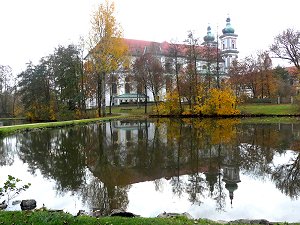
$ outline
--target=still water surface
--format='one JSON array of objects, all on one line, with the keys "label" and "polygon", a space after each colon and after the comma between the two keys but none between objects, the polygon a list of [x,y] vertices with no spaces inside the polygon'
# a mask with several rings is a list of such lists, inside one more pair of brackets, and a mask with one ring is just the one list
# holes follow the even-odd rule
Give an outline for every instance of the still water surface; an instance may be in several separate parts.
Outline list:
[{"label": "still water surface", "polygon": [[300,206],[299,196],[300,192],[300,123],[248,123],[244,121],[228,119],[224,120],[201,120],[197,119],[177,120],[161,119],[156,121],[152,120],[136,121],[118,121],[59,129],[53,129],[17,134],[0,140],[0,184],[10,174],[32,184],[28,190],[20,195],[17,199],[35,198],[40,208],[44,203],[47,208],[60,209],[76,214],[80,208],[89,211],[95,208],[100,209],[105,216],[113,209],[123,209],[145,217],[154,217],[163,212],[188,212],[195,218],[207,218],[217,220],[231,220],[243,218],[256,219],[264,218],[273,221],[281,221],[300,222],[299,212]]}]

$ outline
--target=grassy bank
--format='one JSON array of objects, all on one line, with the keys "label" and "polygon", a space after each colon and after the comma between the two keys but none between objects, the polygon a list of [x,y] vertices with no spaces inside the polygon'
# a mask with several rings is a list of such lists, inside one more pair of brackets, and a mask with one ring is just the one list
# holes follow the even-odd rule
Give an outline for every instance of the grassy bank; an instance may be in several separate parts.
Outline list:
[{"label": "grassy bank", "polygon": [[183,224],[188,225],[197,224],[201,225],[218,224],[208,220],[190,220],[184,217],[168,218],[147,218],[137,217],[133,218],[115,217],[102,217],[98,218],[86,216],[79,216],[77,217],[70,214],[60,212],[56,212],[38,211],[34,212],[28,211],[0,211],[0,224],[9,225],[13,224],[16,225],[30,224],[47,225],[59,225],[57,224],[80,225],[84,224],[87,225],[116,225],[120,224],[125,225],[154,225],[181,225]]},{"label": "grassy bank", "polygon": [[[128,106],[118,106],[116,107],[112,107],[112,115],[116,116],[111,116],[99,118],[78,120],[75,120],[56,122],[38,123],[17,125],[11,126],[6,126],[0,127],[0,137],[8,135],[18,131],[27,130],[48,128],[55,127],[64,127],[97,122],[102,121],[106,121],[114,119],[129,118],[139,118],[146,117],[149,115],[144,113],[144,107]],[[241,112],[241,114],[248,115],[252,115],[279,116],[300,115],[297,105],[285,104],[278,105],[268,104],[247,104],[238,106],[238,108]],[[148,112],[151,113],[152,111],[152,106],[148,106]],[[256,120],[260,120],[262,118],[256,118]],[[294,118],[288,120],[294,120]],[[270,120],[265,118],[264,118],[266,120]]]},{"label": "grassy bank", "polygon": [[241,112],[241,114],[252,115],[300,115],[300,110],[299,110],[297,105],[291,104],[246,104],[244,105],[239,105],[238,108]]},{"label": "grassy bank", "polygon": [[[112,107],[112,116],[103,117],[99,118],[86,119],[78,120],[73,120],[56,122],[34,123],[23,124],[19,125],[7,126],[0,127],[0,137],[6,136],[13,133],[20,131],[36,129],[50,128],[55,127],[63,127],[70,126],[79,125],[97,122],[102,121],[108,121],[114,119],[129,118],[127,117],[134,118],[138,117],[141,118],[146,116],[148,115],[144,113],[145,111],[144,107],[130,106],[118,106],[116,107]],[[152,112],[152,106],[148,106],[148,112]],[[109,108],[107,108],[107,113],[109,113]],[[5,118],[6,120],[11,118]]]},{"label": "grassy bank", "polygon": [[[250,223],[220,223],[213,221],[204,219],[194,220],[187,219],[186,217],[181,216],[169,218],[149,218],[137,217],[133,218],[115,217],[102,217],[98,218],[86,216],[80,216],[76,217],[66,213],[60,212],[36,211],[35,212],[29,211],[0,211],[0,224],[7,225],[12,225],[10,224],[19,225],[29,224],[46,225],[83,225],[81,224],[90,225],[154,225],[192,225],[199,224],[197,225],[230,224],[239,224],[241,225]],[[289,224],[287,223],[272,223],[275,224]]]},{"label": "grassy bank", "polygon": [[114,115],[116,116],[112,116],[97,118],[90,119],[74,120],[55,122],[35,123],[23,124],[19,125],[7,126],[0,127],[0,137],[3,136],[9,135],[9,134],[24,130],[41,129],[45,128],[60,127],[72,126],[98,122],[101,121],[108,121],[114,119],[118,119],[126,117],[125,115]]}]

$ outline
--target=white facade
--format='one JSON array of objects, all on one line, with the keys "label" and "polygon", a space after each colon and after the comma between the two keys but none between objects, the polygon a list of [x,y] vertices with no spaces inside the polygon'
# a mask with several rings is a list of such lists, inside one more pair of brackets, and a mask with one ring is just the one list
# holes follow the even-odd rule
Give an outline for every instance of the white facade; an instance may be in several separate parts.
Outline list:
[{"label": "white facade", "polygon": [[[197,66],[198,75],[204,77],[207,76],[218,76],[218,79],[222,77],[226,78],[229,68],[233,61],[238,58],[237,43],[237,39],[238,35],[234,33],[234,29],[231,27],[230,18],[226,18],[226,27],[222,30],[222,34],[215,42],[215,38],[211,31],[210,25],[207,29],[207,35],[203,37],[204,41],[200,46],[196,46],[197,50],[203,51],[203,56],[198,59]],[[129,78],[128,74],[118,74],[117,79],[114,85],[116,86],[113,92],[112,90],[112,86],[108,84],[106,92],[106,106],[110,105],[110,101],[112,101],[112,105],[129,104],[135,104],[138,102],[143,103],[145,100],[144,90],[138,94],[137,85],[133,80]],[[160,43],[140,40],[124,39],[128,46],[131,57],[132,66],[136,59],[146,53],[151,51],[151,53],[155,52],[155,57],[159,58],[163,66],[168,59],[169,53],[170,43],[164,42]],[[209,61],[205,55],[205,49],[211,49],[215,55],[213,60]],[[154,101],[153,93],[147,88],[147,101]],[[166,93],[166,88],[163,88],[159,94],[159,100],[163,100]],[[183,53],[178,58],[183,65],[186,65],[186,61],[185,54]],[[89,108],[96,106],[96,100],[92,100],[87,102]],[[183,48],[187,48],[189,45],[179,44],[178,45]],[[111,92],[112,94],[112,99],[111,98]]]},{"label": "white facade", "polygon": [[220,36],[221,46],[221,53],[223,60],[224,58],[225,66],[224,64],[225,69],[225,73],[227,73],[233,61],[237,59],[238,57],[237,43],[237,39],[238,35],[234,33],[234,29],[231,26],[230,22],[230,18],[228,17],[226,20],[226,26],[222,31],[223,34]]}]

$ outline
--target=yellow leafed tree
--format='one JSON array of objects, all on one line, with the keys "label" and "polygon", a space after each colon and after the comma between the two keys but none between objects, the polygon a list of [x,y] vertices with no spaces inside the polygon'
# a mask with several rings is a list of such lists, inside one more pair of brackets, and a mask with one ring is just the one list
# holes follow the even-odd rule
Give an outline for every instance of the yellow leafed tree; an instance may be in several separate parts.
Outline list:
[{"label": "yellow leafed tree", "polygon": [[230,89],[223,89],[225,90],[219,89],[214,88],[210,90],[208,98],[205,101],[203,105],[199,105],[195,106],[195,112],[199,114],[208,115],[236,115],[240,113],[236,108],[236,104],[237,100],[236,97]]},{"label": "yellow leafed tree", "polygon": [[124,41],[123,37],[123,33],[120,24],[116,20],[114,14],[115,10],[115,6],[113,2],[106,0],[94,13],[92,17],[91,23],[92,27],[90,33],[89,39],[90,43],[89,59],[92,63],[93,67],[93,72],[97,85],[96,92],[98,108],[98,115],[101,116],[101,108],[102,110],[102,115],[105,116],[105,110],[106,106],[105,101],[105,92],[107,83],[106,79],[108,75],[117,70],[128,66],[128,56],[127,58],[128,47]]},{"label": "yellow leafed tree", "polygon": [[174,91],[168,92],[167,92],[165,97],[165,101],[161,103],[156,107],[158,108],[153,110],[156,110],[159,114],[164,115],[180,115],[181,113],[181,109],[179,103],[179,95],[177,91],[175,89]]}]

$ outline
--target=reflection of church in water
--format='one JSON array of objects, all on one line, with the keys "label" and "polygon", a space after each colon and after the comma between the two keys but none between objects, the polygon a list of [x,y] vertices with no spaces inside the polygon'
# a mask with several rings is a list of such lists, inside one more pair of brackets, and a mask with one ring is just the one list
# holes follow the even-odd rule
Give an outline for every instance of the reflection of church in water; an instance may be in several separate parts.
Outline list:
[{"label": "reflection of church in water", "polygon": [[213,166],[209,165],[207,171],[198,171],[200,172],[204,172],[206,179],[209,184],[210,188],[210,192],[213,193],[214,187],[218,180],[218,177],[221,177],[223,182],[225,183],[225,187],[228,191],[229,196],[232,206],[234,195],[234,191],[238,190],[238,183],[241,182],[240,177],[240,172],[238,160],[238,151],[232,148],[225,149],[220,145],[213,145],[215,146],[210,146],[209,150],[206,149],[202,152],[201,157],[206,159],[209,161],[212,159],[217,159],[217,162]]},{"label": "reflection of church in water", "polygon": [[231,206],[232,204],[233,197],[233,193],[238,187],[237,183],[239,183],[240,182],[239,167],[233,155],[229,153],[225,158],[223,161],[223,166],[222,164],[223,172],[223,181],[227,184],[225,185],[226,189],[229,191],[229,195],[231,202]]},{"label": "reflection of church in water", "polygon": [[[106,134],[109,134],[106,139],[118,145],[120,151],[118,156],[121,168],[114,165],[109,165],[109,171],[114,171],[114,174],[119,174],[118,178],[114,179],[110,178],[108,181],[106,178],[101,177],[101,173],[95,176],[99,177],[104,183],[109,182],[111,186],[127,185],[147,181],[151,181],[163,178],[167,178],[184,175],[190,175],[195,172],[204,174],[207,182],[210,188],[210,192],[212,193],[219,177],[227,189],[232,206],[232,204],[234,193],[238,188],[238,183],[240,182],[239,165],[238,160],[239,154],[238,149],[231,146],[221,145],[210,145],[210,147],[205,147],[205,149],[198,149],[197,157],[184,155],[180,160],[181,164],[176,171],[173,169],[174,165],[157,168],[158,164],[151,167],[144,171],[140,171],[140,166],[136,164],[144,159],[139,159],[137,155],[134,156],[130,155],[130,157],[137,157],[138,160],[128,160],[129,154],[132,154],[132,147],[136,147],[140,141],[145,141],[151,143],[151,147],[154,143],[156,126],[153,122],[143,121],[124,120],[122,121],[111,121],[111,127],[106,126]],[[167,146],[168,146],[168,142],[165,136],[160,136],[159,141]],[[160,161],[167,164],[171,162],[169,158],[164,158]],[[190,167],[196,164],[192,162],[198,157],[197,169]],[[168,148],[159,149],[155,145],[156,150],[163,152]],[[126,180],[120,178],[126,174]],[[97,173],[97,169],[93,168],[94,172]]]}]

